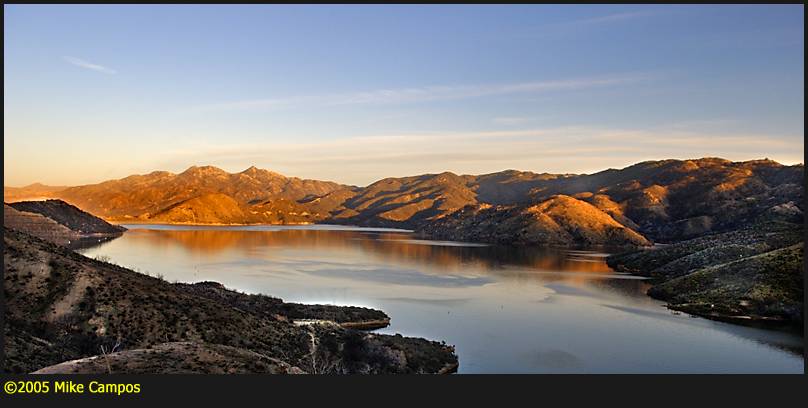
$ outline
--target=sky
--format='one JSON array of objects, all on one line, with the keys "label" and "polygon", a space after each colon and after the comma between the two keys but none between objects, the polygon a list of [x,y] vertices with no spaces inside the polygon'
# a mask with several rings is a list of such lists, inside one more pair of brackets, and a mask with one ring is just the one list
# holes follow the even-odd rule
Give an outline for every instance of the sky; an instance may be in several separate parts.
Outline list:
[{"label": "sky", "polygon": [[180,172],[192,165],[215,165],[233,173],[254,166],[293,176],[365,185],[382,178],[451,171],[460,174],[481,174],[510,169],[557,173],[589,173],[648,160],[712,156],[736,160],[769,158],[789,165],[804,161],[804,10],[802,5],[621,5],[400,5],[396,6],[280,5],[108,5],[102,6],[4,5],[4,185],[19,186],[37,182],[53,185],[80,185],[159,170]]}]

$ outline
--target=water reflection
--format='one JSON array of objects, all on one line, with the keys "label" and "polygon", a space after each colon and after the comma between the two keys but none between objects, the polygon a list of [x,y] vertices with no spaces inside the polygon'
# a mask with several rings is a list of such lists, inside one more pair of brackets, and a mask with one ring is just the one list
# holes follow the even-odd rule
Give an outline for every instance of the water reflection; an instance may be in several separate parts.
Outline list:
[{"label": "water reflection", "polygon": [[794,334],[742,327],[670,313],[662,304],[644,295],[650,284],[642,278],[612,271],[605,263],[606,250],[598,251],[499,247],[483,245],[421,240],[407,232],[354,229],[327,230],[323,227],[267,228],[189,228],[129,226],[123,237],[82,251],[89,256],[106,255],[117,263],[179,281],[215,280],[245,292],[272,294],[290,301],[359,305],[379,308],[391,315],[393,325],[381,331],[445,340],[455,345],[460,358],[460,372],[599,372],[614,373],[659,372],[802,372],[802,338]]},{"label": "water reflection", "polygon": [[307,250],[361,251],[382,263],[401,263],[436,266],[445,271],[455,271],[473,269],[498,270],[515,278],[532,276],[535,271],[581,272],[611,275],[615,274],[603,261],[604,254],[588,253],[585,258],[580,251],[565,251],[550,249],[533,249],[500,247],[468,243],[445,243],[411,239],[409,233],[384,233],[360,231],[284,230],[269,232],[222,230],[160,230],[140,229],[130,224],[127,239],[131,244],[148,246],[153,251],[165,251],[179,247],[185,250],[189,255],[214,258],[223,252],[234,251],[240,252],[247,257],[272,257],[272,250],[293,248]]}]

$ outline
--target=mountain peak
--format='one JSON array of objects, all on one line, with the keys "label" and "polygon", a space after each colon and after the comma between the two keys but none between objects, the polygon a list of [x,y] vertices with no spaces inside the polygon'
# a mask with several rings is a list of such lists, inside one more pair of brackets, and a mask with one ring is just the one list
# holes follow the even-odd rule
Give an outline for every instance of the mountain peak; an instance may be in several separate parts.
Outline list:
[{"label": "mountain peak", "polygon": [[253,165],[238,174],[239,174],[255,178],[258,177],[266,177],[283,178],[287,178],[287,177],[279,173],[264,169],[260,169]]},{"label": "mountain peak", "polygon": [[194,166],[196,165],[190,167],[179,175],[194,176],[206,176],[223,175],[227,175],[228,173],[221,169],[217,167],[208,165],[202,166]]}]

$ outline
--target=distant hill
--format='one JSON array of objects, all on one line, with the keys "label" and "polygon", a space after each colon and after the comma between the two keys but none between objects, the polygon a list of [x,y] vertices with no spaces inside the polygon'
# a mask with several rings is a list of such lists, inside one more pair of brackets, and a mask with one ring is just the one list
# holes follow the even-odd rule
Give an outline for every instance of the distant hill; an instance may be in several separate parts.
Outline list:
[{"label": "distant hill", "polygon": [[[228,173],[212,166],[192,167],[179,174],[159,171],[96,184],[53,190],[47,193],[108,220],[136,222],[220,224],[269,223],[273,224],[330,223],[409,228],[448,238],[485,236],[474,232],[474,226],[487,219],[535,232],[550,229],[549,219],[558,224],[556,232],[511,239],[503,229],[490,239],[503,243],[570,244],[574,243],[601,244],[615,238],[624,243],[674,242],[712,233],[733,230],[764,217],[799,220],[804,216],[803,165],[786,166],[769,160],[734,162],[718,158],[703,158],[692,160],[667,160],[642,162],[622,169],[610,169],[587,175],[536,173],[511,170],[482,175],[457,175],[450,172],[384,179],[363,187],[289,177],[252,167],[240,173]],[[583,209],[593,223],[572,221],[574,217],[560,216],[565,212],[573,213]],[[552,215],[533,209],[549,200],[554,200]],[[569,211],[560,209],[565,205],[573,206]],[[545,220],[531,219],[528,213]],[[18,197],[26,191],[16,190]],[[615,227],[613,235],[607,225]],[[449,229],[439,231],[438,225]]]},{"label": "distant hill", "polygon": [[431,237],[472,242],[485,242],[501,244],[540,245],[550,243],[558,245],[599,245],[608,244],[616,246],[643,246],[651,244],[647,239],[630,228],[618,222],[608,214],[589,203],[564,195],[557,195],[532,206],[492,206],[488,205],[470,206],[423,227],[422,231]]},{"label": "distant hill", "polygon": [[459,176],[449,172],[433,174],[409,177],[384,179],[357,190],[356,194],[344,201],[331,218],[340,222],[361,225],[413,227],[446,215],[470,203],[477,203],[476,194],[473,190],[474,176]]},{"label": "distant hill", "polygon": [[594,204],[617,218],[624,217],[637,225],[636,230],[654,241],[668,242],[691,238],[707,233],[731,230],[751,222],[777,206],[785,205],[793,208],[792,220],[801,219],[804,210],[803,165],[785,166],[770,160],[735,162],[717,158],[705,158],[696,160],[668,160],[643,162],[620,170],[611,169],[593,174],[553,180],[532,190],[533,201],[557,194],[571,195]]},{"label": "distant hill", "polygon": [[[767,160],[736,162],[713,158],[694,160],[668,160],[643,162],[620,170],[610,169],[590,175],[539,175],[498,182],[485,188],[488,202],[503,203],[490,209],[477,195],[477,202],[437,223],[425,223],[419,227],[427,234],[446,238],[475,239],[498,243],[513,242],[566,244],[570,241],[559,234],[545,234],[547,241],[537,235],[525,240],[526,228],[533,231],[553,229],[582,231],[581,235],[590,237],[572,240],[578,244],[620,243],[614,239],[591,239],[600,236],[588,221],[576,226],[576,217],[565,217],[557,228],[536,218],[526,216],[535,205],[565,196],[564,203],[572,211],[582,202],[589,203],[624,228],[655,242],[675,242],[713,233],[734,230],[761,220],[777,220],[800,223],[804,216],[803,165],[786,166]],[[584,218],[605,220],[601,215],[589,209],[578,213]],[[490,179],[504,175],[488,175],[475,178],[477,192],[484,187],[479,182],[484,176]],[[503,197],[512,197],[510,203]],[[514,192],[525,192],[523,196]]]},{"label": "distant hill", "polygon": [[[328,214],[301,214],[307,211],[297,201],[323,196],[337,190],[351,188],[337,183],[286,177],[273,172],[252,167],[240,173],[229,173],[212,166],[194,166],[179,174],[159,171],[91,185],[72,187],[54,193],[57,197],[108,220],[129,221],[196,223],[288,223],[314,222],[326,218]],[[216,208],[219,214],[209,212],[211,206]],[[203,219],[197,220],[195,215],[201,215]]]},{"label": "distant hill", "polygon": [[54,193],[66,189],[68,186],[49,186],[38,183],[35,183],[24,187],[8,187],[4,186],[4,202],[11,202],[27,200],[40,200],[54,197]]}]

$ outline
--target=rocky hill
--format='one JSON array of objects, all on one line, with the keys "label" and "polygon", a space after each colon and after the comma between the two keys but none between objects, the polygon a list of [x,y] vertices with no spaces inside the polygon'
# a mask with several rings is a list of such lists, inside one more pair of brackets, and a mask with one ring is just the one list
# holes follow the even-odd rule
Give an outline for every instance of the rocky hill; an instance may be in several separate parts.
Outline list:
[{"label": "rocky hill", "polygon": [[[212,166],[193,166],[180,174],[158,171],[143,175],[136,175],[92,185],[72,187],[56,192],[55,196],[109,220],[120,221],[168,222],[189,223],[274,223],[315,222],[328,216],[328,214],[311,213],[303,215],[306,211],[298,202],[326,195],[337,190],[351,188],[337,183],[286,177],[273,172],[252,167],[239,173],[229,173]],[[198,214],[202,219],[195,219]]]},{"label": "rocky hill", "polygon": [[735,162],[717,158],[704,158],[696,160],[668,160],[644,162],[619,170],[612,169],[593,174],[553,180],[531,191],[531,195],[538,200],[557,194],[567,194],[589,201],[607,211],[630,220],[637,225],[636,231],[656,242],[673,242],[715,232],[728,231],[747,225],[771,210],[780,207],[784,216],[790,217],[791,221],[803,220],[803,196],[804,165],[785,166],[770,160]]},{"label": "rocky hill", "polygon": [[47,241],[61,245],[68,245],[72,242],[81,238],[81,234],[66,227],[49,218],[45,217],[40,214],[19,211],[4,203],[4,213],[3,224],[5,228],[26,232]]},{"label": "rocky hill", "polygon": [[126,230],[124,227],[113,225],[60,200],[45,200],[47,201],[16,202],[9,204],[4,204],[4,227],[24,232],[56,244],[73,247],[79,246],[88,241],[96,242],[101,239],[108,239],[119,236]]},{"label": "rocky hill", "polygon": [[655,284],[648,292],[650,296],[669,302],[670,308],[715,319],[735,322],[776,323],[803,327],[804,237],[804,225],[778,221],[763,221],[735,231],[709,235],[661,247],[624,253],[607,257],[607,263],[616,270],[652,277]]},{"label": "rocky hill", "polygon": [[401,178],[389,178],[381,180],[361,189],[354,195],[340,205],[346,209],[339,209],[333,214],[332,219],[344,223],[363,225],[401,227],[413,227],[430,222],[455,211],[471,203],[477,203],[476,194],[471,187],[473,176],[458,176],[452,173],[446,172],[435,175],[425,175]]},{"label": "rocky hill", "polygon": [[99,218],[63,201],[51,199],[43,201],[24,201],[11,203],[10,206],[19,211],[31,213],[36,213],[48,218],[82,235],[107,234],[120,234],[126,230],[124,227],[110,224],[104,220]]},{"label": "rocky hill", "polygon": [[544,245],[548,244],[574,246],[610,245],[617,246],[639,246],[650,245],[649,241],[633,230],[618,222],[608,214],[589,203],[564,195],[556,195],[535,205],[523,206],[494,206],[486,205],[470,206],[426,225],[419,231],[430,237],[471,242],[484,242],[509,245]]},{"label": "rocky hill", "polygon": [[[368,333],[345,327],[386,318],[383,312],[368,309],[286,304],[278,299],[237,293],[211,283],[196,285],[173,284],[111,264],[87,258],[65,248],[4,227],[5,371],[15,373],[31,372],[42,369],[46,372],[231,372],[386,373],[434,373],[451,371],[457,367],[457,359],[452,348],[444,344],[422,339]],[[341,323],[296,324],[297,315],[316,321],[334,319]],[[113,351],[111,361],[103,355],[95,359],[86,358]]]}]

